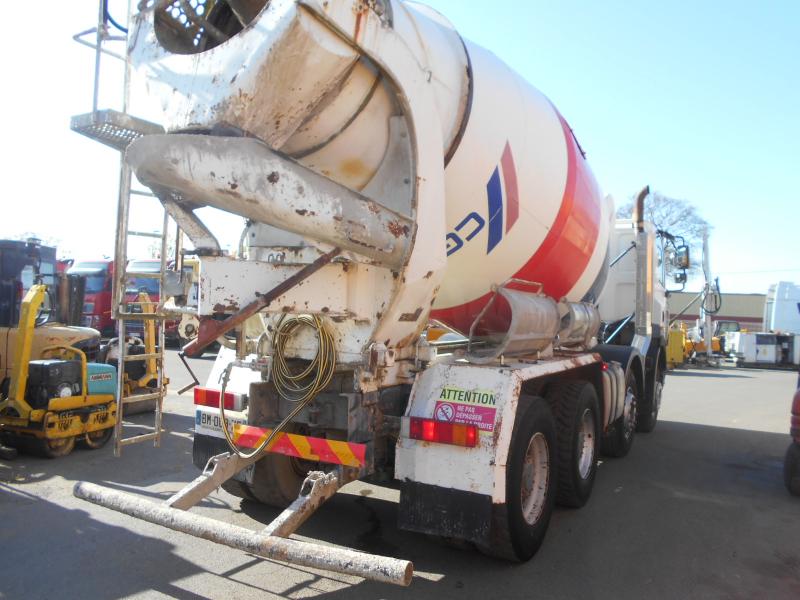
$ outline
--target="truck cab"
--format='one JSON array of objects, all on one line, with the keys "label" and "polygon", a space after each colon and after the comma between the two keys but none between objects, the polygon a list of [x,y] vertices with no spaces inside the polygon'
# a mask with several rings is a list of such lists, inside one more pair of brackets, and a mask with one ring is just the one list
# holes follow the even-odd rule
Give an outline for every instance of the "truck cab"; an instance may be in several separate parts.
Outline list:
[{"label": "truck cab", "polygon": [[114,265],[114,261],[109,259],[82,261],[74,263],[67,273],[84,276],[86,280],[82,324],[87,327],[91,327],[100,331],[102,336],[106,338],[115,336],[115,326],[112,317],[112,292]]}]

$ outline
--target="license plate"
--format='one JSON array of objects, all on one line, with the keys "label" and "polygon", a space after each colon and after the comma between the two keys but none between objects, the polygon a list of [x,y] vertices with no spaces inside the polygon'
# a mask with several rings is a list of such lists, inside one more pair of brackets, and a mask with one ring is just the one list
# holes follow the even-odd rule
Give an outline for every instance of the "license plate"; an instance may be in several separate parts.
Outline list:
[{"label": "license plate", "polygon": [[[224,435],[222,431],[221,421],[218,408],[213,408],[196,406],[195,423],[195,433],[224,439]],[[242,413],[233,411],[226,411],[226,419],[229,431],[233,436],[233,427],[234,423],[247,424],[247,419]]]}]

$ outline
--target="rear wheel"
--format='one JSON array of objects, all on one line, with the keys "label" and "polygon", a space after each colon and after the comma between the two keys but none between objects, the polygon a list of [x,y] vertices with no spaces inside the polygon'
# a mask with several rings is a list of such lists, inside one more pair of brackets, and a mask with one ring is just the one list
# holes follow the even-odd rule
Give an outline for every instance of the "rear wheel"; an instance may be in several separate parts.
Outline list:
[{"label": "rear wheel", "polygon": [[32,449],[34,453],[47,458],[57,458],[65,456],[71,453],[75,446],[76,439],[73,435],[69,437],[53,439],[41,438],[37,438],[31,439]]},{"label": "rear wheel", "polygon": [[597,395],[593,386],[587,382],[576,381],[552,385],[548,390],[547,398],[552,408],[556,423],[558,442],[558,487],[556,502],[563,506],[582,507],[590,497],[596,475],[598,442],[600,438],[600,420]]},{"label": "rear wheel", "polygon": [[[250,496],[257,501],[270,506],[283,509],[293,502],[298,496],[301,486],[309,471],[322,469],[320,464],[276,453],[264,453],[263,457],[254,463],[252,484],[245,484]],[[287,433],[307,433],[302,427],[296,424],[287,427]]]},{"label": "rear wheel", "polygon": [[614,423],[603,441],[603,453],[613,457],[622,457],[627,455],[632,447],[637,423],[639,403],[636,378],[630,366],[626,373],[626,386],[623,411],[623,415]]},{"label": "rear wheel", "polygon": [[787,451],[784,464],[784,481],[788,491],[793,495],[800,496],[800,444],[792,443]]},{"label": "rear wheel", "polygon": [[297,498],[302,484],[310,469],[303,469],[303,461],[285,455],[268,453],[254,464],[253,484],[247,486],[250,493],[255,499],[264,504],[279,508],[285,508]]},{"label": "rear wheel", "polygon": [[85,433],[77,442],[80,447],[93,450],[102,448],[109,440],[113,433],[114,429],[112,426],[104,429]]},{"label": "rear wheel", "polygon": [[504,505],[496,505],[492,528],[491,546],[479,548],[484,552],[493,556],[518,561],[527,561],[534,555],[541,545],[548,527],[555,499],[555,477],[557,468],[555,423],[549,407],[542,398],[530,398],[530,405],[518,420],[518,425],[512,440],[506,475],[506,501]]},{"label": "rear wheel", "polygon": [[663,387],[663,375],[660,362],[660,356],[656,356],[653,378],[653,382],[646,394],[646,399],[641,404],[638,416],[636,431],[647,433],[653,431],[657,423],[657,421]]}]

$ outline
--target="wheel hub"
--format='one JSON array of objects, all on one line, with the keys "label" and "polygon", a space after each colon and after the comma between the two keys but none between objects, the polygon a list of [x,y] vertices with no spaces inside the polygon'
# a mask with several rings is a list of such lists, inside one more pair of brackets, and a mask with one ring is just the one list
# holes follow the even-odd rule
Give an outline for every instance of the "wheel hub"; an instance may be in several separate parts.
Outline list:
[{"label": "wheel hub", "polygon": [[636,426],[637,416],[637,399],[632,387],[628,387],[626,391],[624,410],[624,434],[626,439],[628,439],[632,436]]},{"label": "wheel hub", "polygon": [[532,436],[524,457],[521,482],[521,504],[523,517],[529,525],[534,525],[542,515],[545,505],[549,483],[550,464],[548,443],[543,433],[538,432]]},{"label": "wheel hub", "polygon": [[595,421],[594,416],[591,410],[587,409],[582,414],[580,428],[578,435],[578,468],[581,479],[585,479],[589,476],[594,460],[596,439],[595,438]]}]

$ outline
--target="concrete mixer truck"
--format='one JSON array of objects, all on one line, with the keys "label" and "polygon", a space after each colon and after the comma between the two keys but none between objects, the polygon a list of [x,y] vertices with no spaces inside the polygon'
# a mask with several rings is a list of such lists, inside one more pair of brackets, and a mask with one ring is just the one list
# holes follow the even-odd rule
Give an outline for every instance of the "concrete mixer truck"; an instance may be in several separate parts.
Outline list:
[{"label": "concrete mixer truck", "polygon": [[[409,562],[288,539],[309,514],[343,485],[357,478],[393,483],[401,488],[397,519],[403,529],[469,542],[482,552],[516,561],[530,560],[542,542],[554,504],[581,507],[591,497],[599,453],[622,457],[631,450],[635,433],[655,428],[665,373],[664,273],[671,252],[642,214],[648,190],[639,193],[634,220],[616,221],[613,200],[603,197],[573,131],[549,100],[491,53],[461,37],[443,16],[422,4],[392,0],[211,0],[140,2],[127,34],[132,83],[147,89],[147,99],[163,115],[161,127],[133,133],[124,155],[127,166],[150,188],[190,240],[199,258],[198,337],[183,349],[189,355],[228,335],[207,385],[195,389],[196,419],[193,460],[203,473],[162,505],[84,482],[76,485],[75,495],[131,515],[264,556],[408,585],[413,568]],[[219,485],[235,495],[286,509],[265,531],[257,533],[187,512]],[[247,218],[239,253],[227,256],[199,208],[212,207]],[[451,330],[448,341],[429,341],[424,333],[432,319]]]}]

